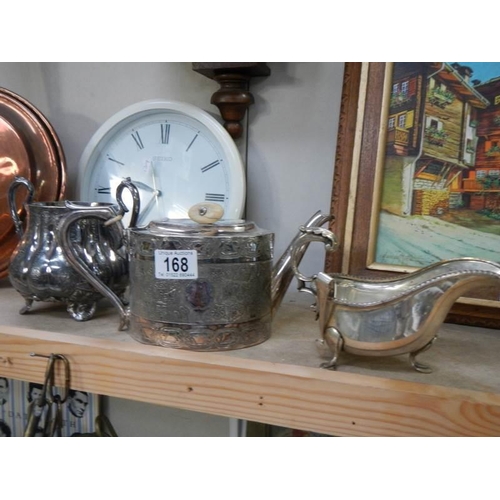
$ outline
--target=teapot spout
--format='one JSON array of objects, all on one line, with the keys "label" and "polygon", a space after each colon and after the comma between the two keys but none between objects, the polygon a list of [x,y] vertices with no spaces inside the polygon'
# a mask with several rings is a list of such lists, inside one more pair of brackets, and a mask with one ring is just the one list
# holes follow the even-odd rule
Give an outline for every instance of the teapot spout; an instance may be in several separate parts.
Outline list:
[{"label": "teapot spout", "polygon": [[[292,261],[292,251],[297,241],[303,233],[300,229],[297,234],[293,239],[288,247],[284,252],[273,268],[271,287],[272,307],[272,315],[274,316],[277,311],[294,276]],[[318,227],[323,225],[327,222],[333,219],[333,215],[325,214],[318,210],[301,228]],[[306,251],[308,244],[295,251],[294,257],[298,266]]]}]

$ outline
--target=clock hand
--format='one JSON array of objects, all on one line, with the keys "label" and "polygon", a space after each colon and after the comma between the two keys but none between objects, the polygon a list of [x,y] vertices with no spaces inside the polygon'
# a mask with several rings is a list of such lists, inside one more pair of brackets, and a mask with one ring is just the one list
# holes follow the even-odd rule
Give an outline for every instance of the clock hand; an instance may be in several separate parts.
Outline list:
[{"label": "clock hand", "polygon": [[156,188],[150,186],[140,181],[135,180],[131,180],[132,183],[137,187],[153,193],[157,192]]},{"label": "clock hand", "polygon": [[144,208],[139,215],[138,224],[143,222],[142,221],[145,217],[150,211],[157,201],[159,196],[161,195],[160,191],[156,190],[155,190],[152,197]]},{"label": "clock hand", "polygon": [[157,177],[154,162],[152,161],[150,161],[150,170],[151,170],[153,186],[156,191],[157,188]]},{"label": "clock hand", "polygon": [[[153,186],[155,190],[158,190],[157,177],[156,172],[155,165],[154,161],[151,161],[151,168],[152,176]],[[156,198],[156,202],[157,210],[159,210],[159,204],[158,195]]]}]

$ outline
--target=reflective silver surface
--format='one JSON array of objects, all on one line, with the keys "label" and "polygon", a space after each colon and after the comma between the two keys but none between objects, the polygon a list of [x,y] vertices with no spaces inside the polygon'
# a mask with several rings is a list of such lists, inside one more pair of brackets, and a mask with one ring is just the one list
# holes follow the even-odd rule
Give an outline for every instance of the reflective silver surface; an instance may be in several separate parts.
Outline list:
[{"label": "reflective silver surface", "polygon": [[[419,371],[430,370],[416,361],[415,356],[429,347],[437,335],[439,329],[454,302],[473,288],[493,285],[500,286],[500,267],[497,263],[471,258],[445,260],[401,277],[387,280],[365,280],[345,275],[320,272],[315,277],[304,277],[294,263],[294,270],[300,284],[299,288],[317,296],[317,308],[323,340],[332,351],[333,359],[326,367],[335,368],[341,350],[359,355],[382,356],[409,353],[412,365]],[[303,229],[301,241],[324,241],[330,251],[336,249],[335,236],[330,231],[319,228]]]},{"label": "reflective silver surface", "polygon": [[[221,221],[215,224],[195,224],[186,220],[151,222],[148,228],[130,229],[130,261],[131,283],[130,306],[131,336],[139,341],[164,346],[194,350],[215,351],[243,348],[263,342],[270,337],[272,319],[281,302],[293,276],[291,264],[291,244],[273,268],[273,234],[257,227],[252,221]],[[197,250],[199,277],[195,280],[160,280],[155,278],[153,257],[155,249]],[[318,212],[309,219],[305,226],[323,224],[331,218]],[[295,257],[301,261],[308,244],[301,246]]]},{"label": "reflective silver surface", "polygon": [[[25,298],[25,306],[19,311],[26,314],[31,308],[33,301],[54,301],[66,303],[69,314],[75,319],[81,321],[90,319],[94,314],[97,301],[103,296],[82,277],[67,260],[63,247],[63,240],[60,230],[60,224],[76,210],[83,213],[93,207],[89,204],[73,202],[41,202],[31,203],[33,187],[27,179],[16,178],[9,189],[9,196],[11,211],[20,240],[11,258],[9,270],[9,278],[12,285]],[[128,268],[126,250],[123,243],[123,228],[120,222],[106,227],[99,219],[83,218],[70,228],[67,239],[74,247],[87,268],[97,275],[117,294],[122,295],[128,285]],[[25,186],[29,189],[30,195],[26,204],[27,216],[27,224],[24,233],[14,205],[15,192],[19,186]],[[119,215],[118,206],[109,204],[96,204],[115,216]]]},{"label": "reflective silver surface", "polygon": [[[279,305],[293,276],[290,245],[273,270],[273,233],[259,228],[252,222],[241,220],[222,220],[213,224],[199,224],[186,219],[166,219],[150,222],[147,227],[129,228],[127,232],[130,266],[130,307],[126,306],[114,292],[108,289],[73,259],[77,268],[110,299],[120,312],[120,329],[129,328],[131,337],[141,342],[166,347],[203,351],[217,351],[243,348],[263,342],[270,337],[273,313]],[[197,272],[196,277],[163,279],[156,275],[157,251],[196,252]],[[306,224],[322,224],[331,218],[317,213]],[[95,210],[91,215],[106,220],[108,216],[103,210]],[[302,258],[307,245],[302,245],[296,254],[297,261]]]},{"label": "reflective silver surface", "polygon": [[281,304],[284,296],[287,291],[294,276],[294,270],[300,263],[309,245],[309,242],[317,239],[305,240],[303,237],[304,232],[310,228],[315,228],[316,230],[323,231],[321,226],[332,219],[331,215],[322,213],[318,211],[302,226],[300,226],[296,235],[275,265],[273,270],[271,290],[272,302],[272,313],[275,314]]},{"label": "reflective silver surface", "polygon": [[[159,222],[152,222],[147,227],[131,229],[129,233],[131,286],[130,295],[130,335],[140,342],[169,347],[207,351],[233,349],[261,343],[269,338],[271,317],[271,278],[273,243],[273,233],[258,228],[254,223],[239,221],[231,222],[223,221],[213,224],[197,224],[187,220],[167,220]],[[197,254],[197,277],[192,279],[158,279],[155,275],[155,250],[174,251],[180,253],[195,250]]]}]

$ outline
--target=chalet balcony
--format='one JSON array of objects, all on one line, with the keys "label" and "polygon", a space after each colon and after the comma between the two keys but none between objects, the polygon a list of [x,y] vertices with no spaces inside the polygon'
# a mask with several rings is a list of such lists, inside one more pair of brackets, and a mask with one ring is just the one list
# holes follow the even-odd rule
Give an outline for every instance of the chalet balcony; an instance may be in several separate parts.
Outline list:
[{"label": "chalet balcony", "polygon": [[387,140],[390,143],[400,146],[408,146],[409,142],[409,135],[410,135],[408,130],[397,127],[388,131]]},{"label": "chalet balcony", "polygon": [[500,146],[494,145],[496,146],[493,146],[489,149],[485,153],[487,157],[496,157],[500,156]]},{"label": "chalet balcony", "polygon": [[397,92],[399,93],[394,93],[391,95],[390,106],[397,106],[409,101],[409,97],[407,93],[401,92]]},{"label": "chalet balcony", "polygon": [[483,179],[464,179],[462,183],[462,187],[461,191],[474,192],[478,193],[490,191],[500,191],[500,179],[496,178],[487,177]]},{"label": "chalet balcony", "polygon": [[391,110],[395,111],[394,108],[400,109],[402,108],[407,109],[414,108],[416,100],[415,96],[409,96],[408,93],[401,92],[391,94],[390,102],[390,106]]},{"label": "chalet balcony", "polygon": [[428,97],[428,101],[432,104],[437,106],[441,108],[445,108],[446,106],[450,104],[454,101],[455,97],[453,93],[447,90],[442,90],[439,86],[430,91]]},{"label": "chalet balcony", "polygon": [[500,113],[492,116],[488,116],[484,118],[482,118],[478,125],[477,130],[477,135],[490,135],[493,130],[495,134],[498,134],[498,130],[500,127]]},{"label": "chalet balcony", "polygon": [[438,129],[433,127],[429,127],[425,129],[425,138],[428,143],[434,145],[439,146],[443,146],[445,143],[448,135],[442,130],[438,130]]},{"label": "chalet balcony", "polygon": [[388,145],[387,154],[393,154],[403,156],[408,154],[408,149],[410,141],[410,134],[408,130],[396,127],[396,128],[389,130],[387,136],[387,147]]}]

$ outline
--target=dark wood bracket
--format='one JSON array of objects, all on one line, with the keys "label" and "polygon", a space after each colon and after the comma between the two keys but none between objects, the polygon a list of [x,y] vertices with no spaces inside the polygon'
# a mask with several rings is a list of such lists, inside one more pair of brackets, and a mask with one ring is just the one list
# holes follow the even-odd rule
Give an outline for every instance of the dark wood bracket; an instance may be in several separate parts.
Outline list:
[{"label": "dark wood bracket", "polygon": [[193,70],[219,83],[220,89],[213,94],[211,98],[211,103],[217,106],[224,121],[224,127],[234,139],[240,138],[243,132],[243,127],[241,123],[249,106],[254,103],[254,98],[249,89],[249,84],[252,77],[265,77],[270,75],[270,69],[266,63],[229,63],[209,62],[207,63],[192,63]]}]

